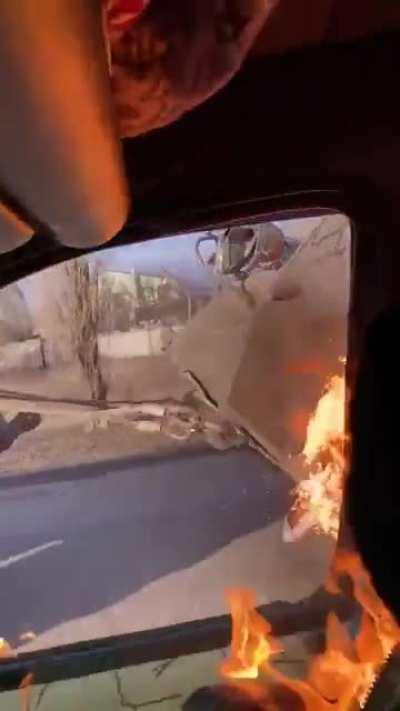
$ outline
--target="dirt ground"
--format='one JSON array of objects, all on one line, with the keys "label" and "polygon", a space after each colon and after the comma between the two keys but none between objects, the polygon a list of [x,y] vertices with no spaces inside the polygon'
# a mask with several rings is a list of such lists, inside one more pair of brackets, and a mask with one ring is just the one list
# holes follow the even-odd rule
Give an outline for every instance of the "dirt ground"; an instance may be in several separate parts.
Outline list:
[{"label": "dirt ground", "polygon": [[[90,400],[89,386],[78,364],[46,370],[15,370],[0,374],[0,390],[7,391],[0,400],[0,412],[9,419],[18,412],[40,412],[42,417],[40,425],[34,430],[21,434],[7,450],[0,453],[0,476],[5,475],[44,470],[93,462],[112,460],[134,456],[149,456],[179,450],[186,446],[197,446],[198,442],[192,440],[187,444],[178,442],[160,433],[138,433],[130,423],[109,424],[106,428],[91,427],[89,414],[94,410],[85,406],[70,406],[60,403],[42,402],[41,398],[62,399]],[[193,389],[191,383],[182,375],[167,355],[107,360],[103,364],[106,381],[109,386],[108,401],[147,401],[173,399],[180,401]],[[13,393],[31,395],[33,399],[19,400]]]},{"label": "dirt ground", "polygon": [[39,428],[21,435],[8,450],[0,453],[0,477],[44,471],[99,462],[111,462],[133,457],[153,457],[205,446],[198,437],[187,442],[179,443],[159,433],[142,433],[135,431],[130,424],[110,424],[107,430],[97,429],[87,433],[80,425],[67,425],[53,416],[44,419]]},{"label": "dirt ground", "polygon": [[[171,398],[179,400],[192,389],[190,382],[183,376],[167,354],[126,359],[104,359],[102,366],[108,388],[108,400],[140,401],[145,400],[161,400]],[[78,363],[47,369],[28,369],[10,370],[0,374],[0,389],[54,398],[90,399],[90,388]]]}]

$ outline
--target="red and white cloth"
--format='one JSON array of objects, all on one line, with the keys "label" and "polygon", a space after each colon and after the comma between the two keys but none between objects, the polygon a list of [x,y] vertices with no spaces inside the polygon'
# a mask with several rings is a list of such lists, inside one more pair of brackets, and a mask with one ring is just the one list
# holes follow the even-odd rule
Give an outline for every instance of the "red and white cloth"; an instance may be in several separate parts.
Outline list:
[{"label": "red and white cloth", "polygon": [[103,0],[105,27],[108,50],[112,89],[121,136],[136,136],[171,123],[207,99],[224,86],[239,69],[276,0],[237,0],[222,13],[215,12],[222,4],[217,0],[178,0],[174,3],[154,2],[154,12],[144,12],[152,0]]},{"label": "red and white cloth", "polygon": [[129,28],[149,3],[149,0],[106,0],[106,10],[108,31],[110,36],[114,35],[115,33],[119,35]]}]

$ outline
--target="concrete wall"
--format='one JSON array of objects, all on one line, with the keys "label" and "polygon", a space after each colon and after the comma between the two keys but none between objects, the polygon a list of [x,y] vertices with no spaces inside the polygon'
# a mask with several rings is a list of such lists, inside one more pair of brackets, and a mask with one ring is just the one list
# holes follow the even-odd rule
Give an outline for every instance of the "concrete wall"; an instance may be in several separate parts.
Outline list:
[{"label": "concrete wall", "polygon": [[114,358],[128,358],[159,355],[168,347],[174,336],[174,330],[163,327],[156,327],[151,329],[134,329],[128,332],[114,332],[110,334],[103,334],[99,335],[99,346],[100,352],[103,357]]},{"label": "concrete wall", "polygon": [[5,344],[0,347],[0,372],[15,369],[37,369],[43,367],[43,355],[39,338],[33,338],[24,341]]},{"label": "concrete wall", "polygon": [[[161,355],[170,347],[180,328],[174,328],[156,327],[152,329],[136,329],[129,332],[116,332],[99,336],[99,347],[100,353],[103,357],[113,359],[125,359],[149,357]],[[56,361],[56,355],[53,350],[52,344],[43,339],[43,353],[39,336],[24,341],[8,343],[0,346],[0,372],[15,369],[36,369],[44,367],[43,355],[47,366],[53,366]]]}]

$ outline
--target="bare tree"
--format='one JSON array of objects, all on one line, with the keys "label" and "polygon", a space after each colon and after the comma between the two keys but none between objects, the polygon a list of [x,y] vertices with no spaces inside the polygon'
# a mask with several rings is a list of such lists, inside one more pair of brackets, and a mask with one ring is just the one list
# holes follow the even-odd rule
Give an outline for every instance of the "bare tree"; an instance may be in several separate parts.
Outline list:
[{"label": "bare tree", "polygon": [[89,384],[92,400],[106,401],[108,387],[103,374],[99,350],[98,337],[101,323],[104,319],[104,310],[106,306],[103,301],[97,268],[92,268],[84,257],[72,261],[65,266],[69,282],[70,313],[69,326],[71,333],[71,341],[73,350],[77,356],[83,372]]}]

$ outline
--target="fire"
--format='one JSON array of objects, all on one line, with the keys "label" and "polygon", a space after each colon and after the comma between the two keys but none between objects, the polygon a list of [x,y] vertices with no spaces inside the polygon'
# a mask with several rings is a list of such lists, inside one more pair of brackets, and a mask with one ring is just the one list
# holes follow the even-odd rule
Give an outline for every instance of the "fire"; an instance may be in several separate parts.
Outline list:
[{"label": "fire", "polygon": [[284,537],[286,541],[296,540],[311,528],[317,531],[337,538],[339,527],[340,512],[342,499],[345,462],[344,458],[345,398],[345,382],[343,376],[333,376],[329,381],[308,424],[306,441],[303,451],[304,462],[308,470],[308,476],[296,486],[294,493],[294,502],[285,524]]},{"label": "fire", "polygon": [[[392,614],[387,609],[375,591],[369,574],[365,569],[360,558],[356,553],[343,550],[337,552],[332,566],[331,573],[326,584],[327,589],[334,592],[339,590],[337,581],[346,574],[352,579],[354,597],[364,612],[366,619],[364,626],[369,624],[367,620],[372,621],[377,634],[377,643],[380,649],[381,661],[387,659],[394,647],[400,640],[400,629]],[[360,652],[364,655],[368,646],[366,640],[367,627],[359,639]]]},{"label": "fire", "polygon": [[[224,662],[221,671],[223,676],[231,680],[259,680],[263,683],[264,699],[272,698],[267,691],[275,685],[295,693],[306,711],[352,711],[363,708],[380,670],[400,640],[400,628],[377,594],[358,554],[348,550],[336,550],[326,585],[331,594],[341,593],[341,580],[346,577],[352,581],[353,597],[360,607],[361,617],[357,634],[351,636],[345,627],[333,613],[328,614],[324,650],[311,660],[305,679],[290,679],[280,672],[272,662],[272,655],[280,649],[273,636],[271,626],[256,609],[254,595],[245,591],[232,591],[229,596],[232,618],[232,641],[230,658]],[[303,454],[309,476],[296,487],[296,500],[291,512],[297,515],[295,526],[298,536],[311,528],[336,536],[338,532],[345,470],[344,441],[345,409],[345,382],[343,377],[335,376],[330,379],[309,423]],[[281,708],[266,701],[264,709]]]},{"label": "fire", "polygon": [[8,658],[14,656],[15,653],[13,651],[10,645],[4,638],[0,638],[0,659]]},{"label": "fire", "polygon": [[19,686],[21,702],[21,711],[30,711],[31,705],[30,703],[31,699],[31,694],[32,686],[34,682],[34,676],[32,673],[28,673],[22,680],[20,686]]},{"label": "fire", "polygon": [[[21,706],[20,704],[21,711],[30,711],[31,706],[30,702],[31,698],[31,691],[34,681],[34,677],[33,673],[28,673],[23,678],[19,686]],[[16,656],[16,654],[8,642],[4,638],[0,638],[0,660]],[[29,638],[33,638],[29,636],[34,633],[28,632]]]},{"label": "fire", "polygon": [[281,648],[271,635],[271,626],[255,608],[255,597],[250,591],[238,589],[229,591],[225,594],[230,605],[233,621],[232,648],[232,657],[222,664],[222,673],[227,677],[237,679],[257,679],[260,666],[269,660],[272,654],[281,651]]},{"label": "fire", "polygon": [[330,590],[339,591],[339,580],[345,575],[352,579],[355,598],[362,608],[362,616],[357,635],[352,639],[345,627],[332,612],[327,618],[325,649],[312,660],[305,679],[298,680],[285,677],[271,662],[271,656],[282,648],[273,637],[270,625],[255,608],[255,599],[252,593],[241,590],[229,592],[232,620],[232,634],[231,657],[222,664],[221,674],[230,680],[261,679],[267,690],[276,684],[294,692],[303,703],[305,711],[352,711],[356,708],[363,708],[377,674],[395,646],[400,640],[400,629],[393,617],[384,606],[374,590],[370,577],[364,568],[358,555],[353,552],[341,551],[334,558],[329,583]]},{"label": "fire", "polygon": [[345,423],[344,419],[345,391],[345,386],[344,377],[334,376],[330,379],[326,389],[318,403],[314,414],[311,418],[307,428],[307,437],[303,452],[308,464],[312,465],[325,448],[331,446],[337,439],[343,435]]}]

